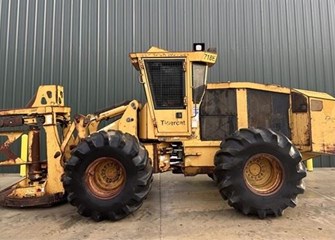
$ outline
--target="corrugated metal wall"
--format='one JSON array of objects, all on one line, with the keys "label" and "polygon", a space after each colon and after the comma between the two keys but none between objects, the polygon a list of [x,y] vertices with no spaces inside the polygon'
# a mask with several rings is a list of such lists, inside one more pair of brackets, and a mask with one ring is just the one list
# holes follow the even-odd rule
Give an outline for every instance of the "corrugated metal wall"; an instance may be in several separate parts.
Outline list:
[{"label": "corrugated metal wall", "polygon": [[[66,103],[72,107],[74,112],[88,113],[126,99],[144,99],[142,90],[137,82],[137,74],[133,69],[128,58],[128,53],[132,51],[143,51],[154,45],[172,50],[190,50],[193,42],[204,42],[209,46],[217,47],[219,60],[210,73],[210,81],[251,81],[263,83],[272,83],[327,92],[335,96],[334,83],[335,51],[335,0],[168,0],[103,0],[99,1],[85,0],[0,0],[0,108],[11,108],[25,105],[40,84],[61,84],[65,86]],[[319,166],[335,166],[335,161],[324,157],[322,162],[316,161]]]}]

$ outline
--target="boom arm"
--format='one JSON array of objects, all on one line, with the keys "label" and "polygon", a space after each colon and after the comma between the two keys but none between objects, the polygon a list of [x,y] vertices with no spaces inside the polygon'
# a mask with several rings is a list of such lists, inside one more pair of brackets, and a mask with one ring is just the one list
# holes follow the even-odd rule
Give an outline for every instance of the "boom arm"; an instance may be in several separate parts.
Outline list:
[{"label": "boom arm", "polygon": [[[75,120],[74,122],[76,131],[77,129],[79,139],[83,139],[87,137],[91,133],[98,131],[118,130],[129,133],[137,137],[137,112],[140,107],[139,101],[134,100],[126,105],[121,105],[115,108],[111,108],[94,114],[88,114],[87,116],[79,115],[75,116]],[[111,120],[109,119],[117,119],[111,123],[100,129],[98,129],[100,124],[105,121]]]}]

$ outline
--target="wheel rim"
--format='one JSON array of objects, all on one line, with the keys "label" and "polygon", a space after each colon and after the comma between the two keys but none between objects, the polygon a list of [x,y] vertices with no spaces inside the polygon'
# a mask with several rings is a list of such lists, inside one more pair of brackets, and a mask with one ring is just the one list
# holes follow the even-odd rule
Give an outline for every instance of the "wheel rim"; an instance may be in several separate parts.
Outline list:
[{"label": "wheel rim", "polygon": [[104,157],[97,159],[88,166],[86,172],[85,177],[86,175],[85,181],[88,187],[92,194],[99,198],[104,199],[108,199],[113,198],[119,194],[122,190],[125,184],[126,180],[126,172],[122,164],[117,160],[113,158],[109,157]]},{"label": "wheel rim", "polygon": [[271,195],[279,190],[283,182],[283,176],[284,178],[283,170],[281,166],[280,162],[275,156],[265,153],[260,153],[262,154],[257,154],[251,157],[247,162],[244,168],[244,180],[250,190],[258,194],[263,195]]}]

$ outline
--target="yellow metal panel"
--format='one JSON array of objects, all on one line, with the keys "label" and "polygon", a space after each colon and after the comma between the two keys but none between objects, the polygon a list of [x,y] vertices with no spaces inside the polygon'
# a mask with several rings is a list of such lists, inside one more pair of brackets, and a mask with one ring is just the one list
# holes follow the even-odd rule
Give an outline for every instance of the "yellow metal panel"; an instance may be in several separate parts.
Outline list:
[{"label": "yellow metal panel", "polygon": [[[323,99],[322,102],[322,110],[310,111],[311,117],[312,151],[315,152],[326,153],[331,154],[335,154],[335,99],[331,100]],[[310,101],[317,100],[312,98],[311,98]]]},{"label": "yellow metal panel", "polygon": [[139,135],[138,134],[137,131],[138,117],[138,113],[137,111],[139,107],[139,103],[137,101],[133,101],[127,106],[129,106],[125,111],[121,118],[119,122],[119,130],[123,132],[126,132],[135,136]]},{"label": "yellow metal panel", "polygon": [[79,134],[80,131],[80,137],[86,137],[86,127],[84,123],[86,118],[90,119],[89,120],[89,132],[92,133],[98,130],[99,124],[103,121],[117,116],[121,116],[121,118],[115,121],[100,129],[99,130],[100,131],[119,130],[125,133],[128,133],[137,136],[138,134],[137,130],[138,128],[138,110],[140,107],[139,101],[133,100],[127,105],[122,105],[118,107],[95,114],[90,114],[86,116],[82,116],[77,120],[80,120],[76,126]]},{"label": "yellow metal panel", "polygon": [[139,125],[139,138],[146,139],[156,139],[154,125],[151,117],[149,111],[148,104],[145,104],[143,108],[140,110]]},{"label": "yellow metal panel", "polygon": [[248,126],[248,120],[247,97],[247,93],[246,89],[238,89],[236,90],[237,112],[237,125],[238,129],[241,128],[247,128]]},{"label": "yellow metal panel", "polygon": [[307,160],[306,163],[307,167],[307,171],[308,171],[312,172],[313,170],[313,159],[311,158]]},{"label": "yellow metal panel", "polygon": [[51,106],[64,106],[64,93],[63,86],[53,85],[40,85],[36,94],[31,100],[28,104],[28,107],[32,107]]},{"label": "yellow metal panel", "polygon": [[214,157],[217,150],[218,152],[221,141],[205,141],[195,140],[191,140],[189,141],[185,141],[183,142],[185,158],[185,167],[199,167],[203,166],[208,167],[214,166]]},{"label": "yellow metal panel", "polygon": [[259,90],[270,91],[280,93],[290,93],[291,89],[290,88],[282,87],[277,85],[267,84],[263,84],[248,82],[227,82],[225,83],[208,83],[207,88],[208,89],[217,89],[230,88],[249,89],[254,89]]},{"label": "yellow metal panel", "polygon": [[146,52],[157,52],[155,53],[160,52],[169,52],[167,50],[161,49],[157,47],[154,46],[150,47],[150,49]]},{"label": "yellow metal panel", "polygon": [[46,140],[48,144],[47,151],[47,157],[48,161],[47,168],[48,176],[45,188],[45,192],[49,194],[62,193],[64,192],[63,184],[60,180],[60,175],[61,177],[64,171],[61,161],[62,157],[60,146],[60,141],[57,132],[57,127],[55,126],[47,126],[45,127],[44,127],[46,134]]},{"label": "yellow metal panel", "polygon": [[143,139],[147,139],[149,138],[148,135],[148,108],[146,103],[143,108],[140,110],[139,117],[139,133],[138,137]]},{"label": "yellow metal panel", "polygon": [[306,90],[296,89],[294,89],[294,91],[299,92],[309,97],[324,99],[335,100],[335,98],[328,94],[323,92],[318,92]]},{"label": "yellow metal panel", "polygon": [[[27,134],[23,134],[21,138],[21,158],[24,163],[28,162],[27,161],[28,151],[28,136]],[[27,165],[21,165],[20,168],[20,176],[22,177],[26,176]]]},{"label": "yellow metal panel", "polygon": [[311,150],[311,140],[310,117],[308,112],[304,113],[292,113],[290,117],[291,138],[296,147],[302,152],[309,151]]},{"label": "yellow metal panel", "polygon": [[[186,136],[190,135],[190,126],[189,117],[187,113],[187,109],[178,110],[170,109],[168,110],[155,110],[156,121],[157,127],[157,136]],[[181,118],[176,117],[177,113],[181,113]]]},{"label": "yellow metal panel", "polygon": [[148,152],[149,158],[152,160],[154,160],[154,153],[153,144],[151,143],[144,143],[145,148]]}]

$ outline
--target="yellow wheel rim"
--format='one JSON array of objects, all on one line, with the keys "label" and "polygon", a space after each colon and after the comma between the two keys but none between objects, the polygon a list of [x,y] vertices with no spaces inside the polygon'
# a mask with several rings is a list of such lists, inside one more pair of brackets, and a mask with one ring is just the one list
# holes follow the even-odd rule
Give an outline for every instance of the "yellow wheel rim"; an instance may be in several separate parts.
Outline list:
[{"label": "yellow wheel rim", "polygon": [[104,199],[108,199],[112,198],[116,196],[120,193],[124,186],[126,181],[126,172],[122,164],[117,160],[113,158],[109,157],[104,157],[97,159],[88,166],[85,175],[85,181],[88,187],[92,194],[99,198]]},{"label": "yellow wheel rim", "polygon": [[257,154],[252,156],[247,162],[244,168],[244,180],[250,190],[258,194],[263,195],[270,195],[278,191],[281,186],[283,182],[283,178],[284,176],[282,167],[278,159],[272,155],[266,153]]}]

